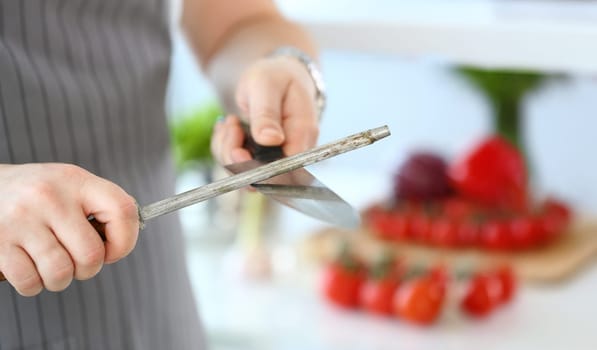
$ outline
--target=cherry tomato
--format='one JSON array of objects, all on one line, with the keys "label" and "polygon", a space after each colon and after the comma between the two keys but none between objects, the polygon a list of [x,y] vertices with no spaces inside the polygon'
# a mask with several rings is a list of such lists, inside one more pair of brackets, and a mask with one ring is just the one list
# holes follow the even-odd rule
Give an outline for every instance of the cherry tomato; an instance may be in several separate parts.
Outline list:
[{"label": "cherry tomato", "polygon": [[508,224],[510,232],[511,241],[513,248],[521,250],[530,248],[536,245],[541,239],[542,234],[537,220],[532,217],[520,217],[512,219]]},{"label": "cherry tomato", "polygon": [[552,240],[564,232],[567,228],[571,220],[571,210],[563,203],[553,199],[547,199],[543,205],[542,211],[538,216],[537,220],[542,236],[541,244]]},{"label": "cherry tomato", "polygon": [[473,208],[472,204],[468,201],[462,198],[458,197],[452,197],[445,200],[442,207],[443,211],[443,215],[449,218],[456,219],[464,219],[469,217],[473,212]]},{"label": "cherry tomato", "polygon": [[499,221],[488,221],[481,227],[481,235],[480,240],[483,247],[487,249],[494,250],[506,250],[512,247],[511,235],[510,228],[507,222]]},{"label": "cherry tomato", "polygon": [[437,264],[433,266],[432,266],[430,270],[429,271],[428,276],[432,279],[438,282],[444,293],[445,293],[448,284],[450,280],[450,277],[449,272],[447,268],[444,264]]},{"label": "cherry tomato", "polygon": [[413,215],[410,222],[410,233],[409,235],[414,241],[424,243],[428,243],[430,239],[431,220],[426,214],[418,213]]},{"label": "cherry tomato", "polygon": [[361,289],[360,294],[360,304],[363,309],[370,313],[382,315],[391,315],[393,312],[393,296],[399,284],[397,280],[387,279],[378,279],[374,280],[368,280]]},{"label": "cherry tomato", "polygon": [[489,314],[493,309],[496,303],[496,300],[491,300],[496,297],[491,292],[490,279],[486,276],[482,274],[474,275],[469,282],[467,290],[461,304],[461,309],[468,314],[475,317],[483,317]]},{"label": "cherry tomato", "polygon": [[404,241],[408,239],[409,230],[410,222],[410,218],[408,214],[400,212],[394,211],[390,220],[390,236],[392,240],[397,241]]},{"label": "cherry tomato", "polygon": [[477,246],[479,242],[480,238],[480,224],[475,221],[469,221],[463,220],[458,223],[457,228],[457,245],[460,247],[470,247]]},{"label": "cherry tomato", "polygon": [[360,289],[364,282],[365,276],[363,269],[359,266],[348,267],[344,264],[338,261],[328,265],[323,275],[322,283],[324,296],[333,303],[344,308],[356,308],[359,303],[359,297]]},{"label": "cherry tomato", "polygon": [[544,210],[549,213],[553,215],[561,218],[564,222],[569,222],[572,216],[571,209],[563,202],[554,198],[548,198],[544,203]]},{"label": "cherry tomato", "polygon": [[430,242],[435,245],[442,247],[453,247],[457,245],[458,241],[458,227],[456,223],[451,219],[447,218],[438,218],[431,222],[429,231]]},{"label": "cherry tomato", "polygon": [[526,208],[527,196],[527,172],[523,157],[519,151],[507,141],[499,136],[492,136],[483,140],[464,157],[456,161],[449,170],[450,176],[457,190],[461,193],[470,198],[488,205],[510,208],[521,210]]},{"label": "cherry tomato", "polygon": [[406,240],[409,232],[409,225],[410,221],[408,213],[395,210],[388,211],[380,208],[378,209],[371,210],[366,213],[367,222],[369,226],[380,239],[390,241],[402,241]]},{"label": "cherry tomato", "polygon": [[422,325],[428,325],[436,321],[441,312],[445,297],[445,292],[440,283],[434,279],[427,276],[408,281],[402,284],[397,290],[394,296],[394,310],[396,315],[405,320]]},{"label": "cherry tomato", "polygon": [[501,290],[499,301],[505,303],[511,301],[516,292],[517,285],[515,275],[513,269],[508,265],[503,265],[498,268],[494,273],[501,285]]},{"label": "cherry tomato", "polygon": [[392,236],[392,218],[388,212],[381,208],[371,208],[366,214],[366,218],[369,226],[372,230],[374,234],[381,239],[386,240],[390,240]]},{"label": "cherry tomato", "polygon": [[392,301],[394,293],[401,279],[405,272],[405,267],[402,260],[396,258],[393,254],[388,252],[379,256],[379,259],[371,265],[369,272],[368,279],[360,291],[360,304],[362,308],[371,313],[383,315],[391,315],[393,310],[392,307]]}]

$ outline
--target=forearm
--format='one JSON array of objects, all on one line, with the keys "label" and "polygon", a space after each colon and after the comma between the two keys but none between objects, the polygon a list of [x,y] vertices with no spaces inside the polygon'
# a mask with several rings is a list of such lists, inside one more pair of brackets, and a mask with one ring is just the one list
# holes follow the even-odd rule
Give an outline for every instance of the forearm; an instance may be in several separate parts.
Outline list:
[{"label": "forearm", "polygon": [[183,25],[190,43],[197,55],[205,72],[217,89],[226,111],[231,112],[237,111],[234,99],[234,89],[243,70],[250,64],[259,58],[263,57],[276,48],[285,45],[297,47],[313,57],[317,54],[315,46],[307,34],[299,26],[286,20],[273,8],[268,9],[245,16],[240,16],[218,35],[205,36],[202,32],[205,27],[195,19],[193,6],[186,6],[183,18]]}]

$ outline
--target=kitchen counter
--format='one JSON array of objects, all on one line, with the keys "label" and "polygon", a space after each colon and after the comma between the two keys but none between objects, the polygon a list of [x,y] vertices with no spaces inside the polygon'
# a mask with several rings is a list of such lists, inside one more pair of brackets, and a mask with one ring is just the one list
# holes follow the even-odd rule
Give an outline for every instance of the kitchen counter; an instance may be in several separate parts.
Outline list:
[{"label": "kitchen counter", "polygon": [[[447,309],[439,323],[429,328],[412,326],[395,319],[383,319],[360,313],[340,310],[326,303],[318,292],[318,269],[296,256],[297,246],[307,235],[324,225],[285,208],[277,207],[273,214],[276,223],[271,229],[273,259],[275,268],[273,276],[270,280],[250,281],[240,275],[239,251],[236,246],[190,238],[188,259],[191,277],[200,303],[200,310],[214,350],[250,349],[308,349],[325,350],[346,349],[350,350],[387,349],[536,349],[597,349],[597,343],[594,324],[594,315],[597,311],[597,266],[590,267],[574,278],[560,285],[546,286],[523,286],[513,303],[496,311],[485,320],[469,320],[453,308]],[[334,184],[334,189],[357,207],[362,207],[388,190],[380,175],[337,171],[331,172],[322,166],[310,169],[325,182]],[[355,180],[369,179],[360,186],[354,186]]]}]

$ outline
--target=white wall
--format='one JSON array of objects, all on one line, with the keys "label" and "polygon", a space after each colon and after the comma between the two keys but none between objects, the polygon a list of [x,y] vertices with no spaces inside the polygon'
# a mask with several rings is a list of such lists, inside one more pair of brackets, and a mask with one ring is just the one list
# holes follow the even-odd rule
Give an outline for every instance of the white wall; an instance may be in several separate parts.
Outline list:
[{"label": "white wall", "polygon": [[[328,141],[366,128],[387,124],[392,128],[393,136],[379,145],[328,161],[325,167],[347,171],[363,169],[363,163],[369,170],[374,169],[387,175],[387,180],[397,165],[410,150],[421,147],[435,149],[449,157],[463,150],[476,138],[490,129],[490,110],[481,97],[450,70],[448,65],[393,56],[323,50],[322,63],[329,90],[329,104],[322,125],[321,141]],[[594,154],[597,149],[597,80],[587,76],[578,76],[565,80],[550,82],[528,98],[525,108],[527,115],[528,140],[535,167],[536,185],[539,191],[558,194],[572,201],[585,210],[597,211],[597,167]],[[201,76],[188,49],[179,34],[175,33],[174,50],[168,110],[172,115],[190,108],[214,97],[210,86]],[[284,8],[304,17],[310,14],[299,9],[313,6],[312,2],[285,0],[281,2]],[[357,15],[365,2],[356,2],[354,8],[347,6],[346,15]],[[324,13],[329,13],[337,2],[317,2]],[[481,14],[488,1],[484,1],[470,8]]]}]

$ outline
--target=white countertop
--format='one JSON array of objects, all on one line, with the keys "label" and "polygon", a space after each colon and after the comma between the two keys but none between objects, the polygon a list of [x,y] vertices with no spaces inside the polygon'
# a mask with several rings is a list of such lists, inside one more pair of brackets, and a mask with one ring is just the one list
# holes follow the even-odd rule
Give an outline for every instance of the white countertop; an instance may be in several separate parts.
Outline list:
[{"label": "white countertop", "polygon": [[[435,326],[428,328],[412,326],[395,319],[381,319],[365,314],[336,309],[325,302],[318,293],[316,275],[313,271],[283,268],[271,281],[255,282],[245,281],[235,273],[235,261],[229,249],[208,249],[196,247],[190,250],[189,261],[202,316],[214,350],[289,349],[347,350],[392,349],[480,349],[596,349],[595,316],[597,305],[595,294],[597,287],[597,268],[592,267],[564,285],[546,288],[523,286],[514,303],[496,311],[484,320],[470,320],[453,310],[447,311]],[[288,247],[277,247],[277,255],[288,253]]]},{"label": "white countertop", "polygon": [[[271,231],[280,233],[272,249],[276,269],[272,279],[264,281],[250,281],[240,276],[238,251],[234,246],[202,242],[196,238],[189,240],[188,259],[191,277],[200,305],[200,310],[213,350],[252,349],[266,350],[307,349],[320,350],[419,349],[573,349],[597,349],[597,336],[594,322],[597,311],[597,267],[593,266],[566,283],[549,287],[523,286],[514,303],[496,311],[484,320],[469,320],[452,307],[447,310],[437,325],[427,328],[416,327],[393,319],[382,319],[361,313],[339,310],[323,301],[318,291],[318,272],[313,266],[296,259],[296,243],[323,225],[288,209],[278,207],[275,213],[277,223]],[[334,189],[359,208],[388,190],[374,173],[367,175],[370,185],[356,188],[353,181],[360,176],[327,172],[323,169],[314,169],[318,176],[326,182],[334,180]]]}]

